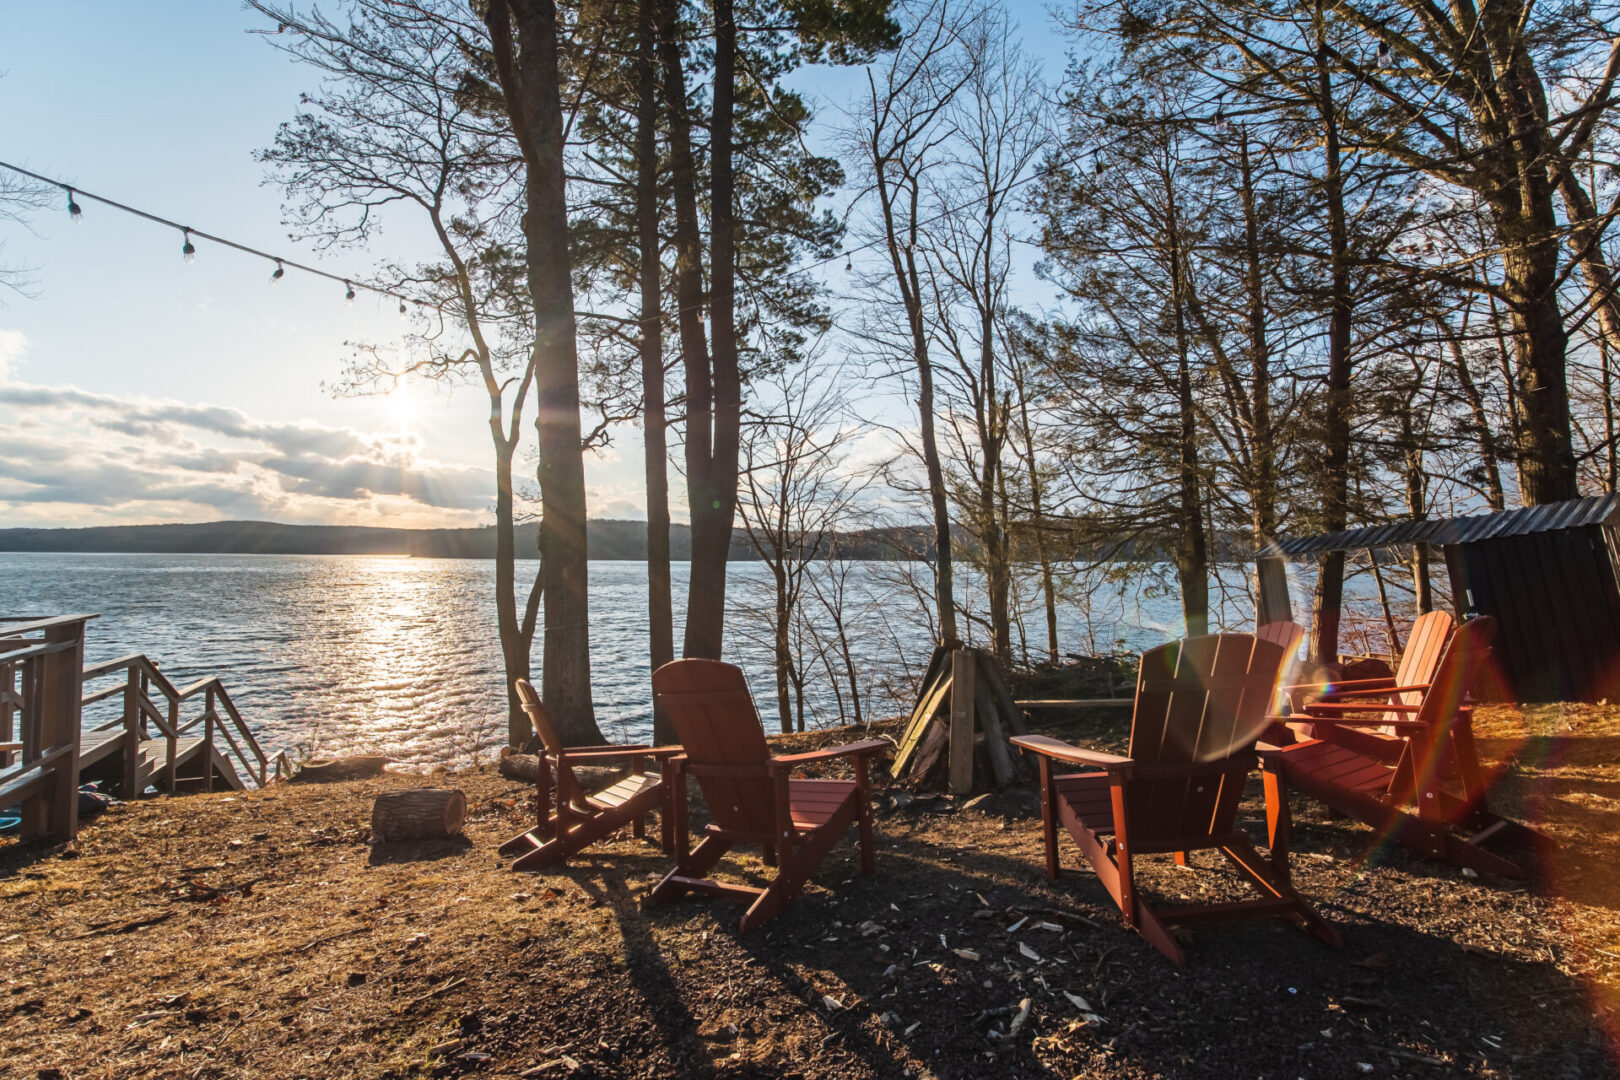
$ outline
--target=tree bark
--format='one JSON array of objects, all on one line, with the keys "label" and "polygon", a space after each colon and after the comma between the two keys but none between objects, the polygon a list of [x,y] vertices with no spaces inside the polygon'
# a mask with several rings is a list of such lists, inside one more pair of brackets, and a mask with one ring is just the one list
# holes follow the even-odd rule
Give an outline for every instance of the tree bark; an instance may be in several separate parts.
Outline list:
[{"label": "tree bark", "polygon": [[[1325,163],[1323,193],[1327,208],[1330,257],[1328,367],[1324,389],[1320,475],[1321,528],[1325,532],[1341,531],[1347,526],[1349,493],[1351,349],[1353,302],[1350,287],[1348,227],[1345,208],[1339,124],[1327,60],[1324,16],[1319,5],[1317,12],[1318,78],[1317,106],[1322,127]],[[1337,661],[1346,555],[1340,551],[1327,553],[1319,562],[1319,574],[1314,595],[1311,654],[1319,664]]]},{"label": "tree bark", "polygon": [[544,628],[542,694],[562,738],[571,745],[603,742],[595,721],[591,694],[586,513],[576,336],[569,251],[563,125],[558,64],[557,11],[553,0],[493,0],[485,13],[497,75],[513,131],[523,155],[526,175],[526,212],[524,219],[528,287],[534,308],[535,338],[532,354],[542,514],[540,542],[544,596]]},{"label": "tree bark", "polygon": [[737,498],[741,410],[741,380],[735,325],[735,274],[736,242],[734,197],[733,126],[737,32],[731,0],[716,0],[714,7],[714,77],[710,131],[710,336],[712,372],[689,368],[686,453],[692,545],[683,655],[719,660],[723,645],[727,561]]},{"label": "tree bark", "polygon": [[[658,195],[656,19],[652,0],[641,0],[638,6],[637,75],[637,210],[640,250],[641,335],[640,350],[643,386],[644,463],[647,504],[647,558],[650,663],[653,671],[674,659],[665,385],[662,334],[662,274]],[[654,742],[659,745],[673,744],[678,739],[663,707],[654,702]]]},{"label": "tree bark", "polygon": [[1178,408],[1177,452],[1179,512],[1175,557],[1186,636],[1200,636],[1208,633],[1208,561],[1196,425],[1190,366],[1190,334],[1186,319],[1189,289],[1186,282],[1187,256],[1183,248],[1174,186],[1166,184],[1166,229],[1167,259],[1171,285],[1172,320],[1176,343],[1176,389]]},{"label": "tree bark", "polygon": [[1557,291],[1560,257],[1559,230],[1552,182],[1545,164],[1548,115],[1543,89],[1522,43],[1500,77],[1500,90],[1511,110],[1512,140],[1518,155],[1516,174],[1486,194],[1503,252],[1504,290],[1514,334],[1517,428],[1515,446],[1522,500],[1529,505],[1572,499],[1579,495],[1572,444],[1566,376],[1567,333]]}]

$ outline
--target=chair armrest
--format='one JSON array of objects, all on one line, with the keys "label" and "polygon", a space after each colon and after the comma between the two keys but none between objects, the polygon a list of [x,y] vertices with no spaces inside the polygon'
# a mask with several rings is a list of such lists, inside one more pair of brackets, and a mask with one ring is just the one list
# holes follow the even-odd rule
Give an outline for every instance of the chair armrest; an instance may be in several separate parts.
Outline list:
[{"label": "chair armrest", "polygon": [[849,744],[796,754],[775,756],[771,760],[773,766],[794,766],[841,757],[867,755],[879,752],[889,748],[891,744],[884,740],[866,740]]},{"label": "chair armrest", "polygon": [[651,747],[627,746],[614,747],[565,749],[560,759],[569,763],[587,763],[593,761],[608,761],[644,758],[655,755]]},{"label": "chair armrest", "polygon": [[1403,686],[1392,685],[1384,687],[1365,689],[1340,689],[1336,683],[1328,692],[1335,696],[1379,696],[1409,692],[1427,692],[1430,688],[1430,684],[1419,684]]},{"label": "chair armrest", "polygon": [[1128,768],[1135,763],[1131,758],[1075,747],[1065,742],[1045,736],[1030,735],[1015,737],[1009,740],[1015,746],[1052,758],[1077,764],[1088,765],[1111,771]]},{"label": "chair armrest", "polygon": [[[1376,691],[1382,687],[1394,687],[1394,677],[1376,677],[1365,679],[1330,681],[1321,681],[1304,684],[1285,685],[1282,689],[1286,691],[1349,692],[1367,692]],[[1347,690],[1342,688],[1360,688],[1355,690]]]},{"label": "chair armrest", "polygon": [[1398,703],[1376,702],[1378,703],[1312,703],[1307,710],[1312,714],[1319,710],[1328,713],[1338,713],[1353,712],[1357,713],[1376,712],[1388,712],[1415,713],[1421,710],[1422,705],[1409,705]]}]

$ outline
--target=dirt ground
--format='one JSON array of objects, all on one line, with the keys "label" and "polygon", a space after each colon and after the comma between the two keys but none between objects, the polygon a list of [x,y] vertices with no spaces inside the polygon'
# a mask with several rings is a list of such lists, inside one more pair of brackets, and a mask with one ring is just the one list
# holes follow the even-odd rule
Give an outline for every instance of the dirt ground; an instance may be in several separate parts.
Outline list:
[{"label": "dirt ground", "polygon": [[[1188,968],[1178,969],[1127,929],[1088,870],[1043,879],[1034,792],[1014,789],[965,810],[963,800],[880,797],[878,876],[857,877],[853,838],[836,849],[796,906],[765,931],[738,937],[739,907],[701,898],[643,911],[640,897],[668,864],[654,844],[622,835],[561,871],[514,874],[494,850],[532,814],[526,789],[491,769],[145,801],[104,814],[71,847],[0,850],[0,1077],[801,1077],[1472,1077],[1581,1078],[1617,1076],[1620,934],[1620,708],[1487,709],[1476,721],[1486,753],[1501,766],[1500,804],[1543,823],[1563,845],[1536,885],[1464,874],[1395,850],[1361,864],[1371,833],[1297,801],[1297,884],[1343,932],[1344,948],[1328,949],[1287,924],[1261,921],[1200,930],[1187,938]],[[462,787],[470,801],[464,841],[370,846],[364,827],[376,792],[421,784]],[[1157,865],[1144,884],[1169,898],[1224,895],[1236,881],[1205,853],[1188,871]],[[1096,714],[1052,732],[1103,748],[1121,748],[1129,718]],[[1247,826],[1261,839],[1264,813],[1257,795],[1248,802]],[[728,865],[745,878],[763,869],[747,856]],[[1080,864],[1065,838],[1065,867]]]}]

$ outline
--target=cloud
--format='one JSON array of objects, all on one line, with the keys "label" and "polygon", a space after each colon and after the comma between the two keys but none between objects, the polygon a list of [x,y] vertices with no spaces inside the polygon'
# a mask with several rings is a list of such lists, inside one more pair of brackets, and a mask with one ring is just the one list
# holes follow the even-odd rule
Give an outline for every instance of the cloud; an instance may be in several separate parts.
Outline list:
[{"label": "cloud", "polygon": [[415,438],[317,424],[263,421],[236,407],[119,396],[16,381],[13,374],[27,343],[21,334],[0,330],[0,516],[6,524],[72,525],[267,517],[289,522],[469,527],[488,523],[494,485],[491,471],[432,461]]}]

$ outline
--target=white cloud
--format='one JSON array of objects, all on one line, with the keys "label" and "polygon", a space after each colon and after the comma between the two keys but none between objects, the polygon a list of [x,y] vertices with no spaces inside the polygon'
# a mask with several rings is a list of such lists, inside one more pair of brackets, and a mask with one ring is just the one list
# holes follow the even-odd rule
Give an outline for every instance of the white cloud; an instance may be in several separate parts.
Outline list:
[{"label": "white cloud", "polygon": [[488,523],[494,483],[490,470],[437,462],[424,456],[418,439],[396,433],[376,434],[317,424],[262,421],[235,407],[118,396],[14,381],[13,374],[27,344],[21,333],[0,330],[0,508],[4,525],[75,525],[268,517],[287,522],[469,527]]}]

